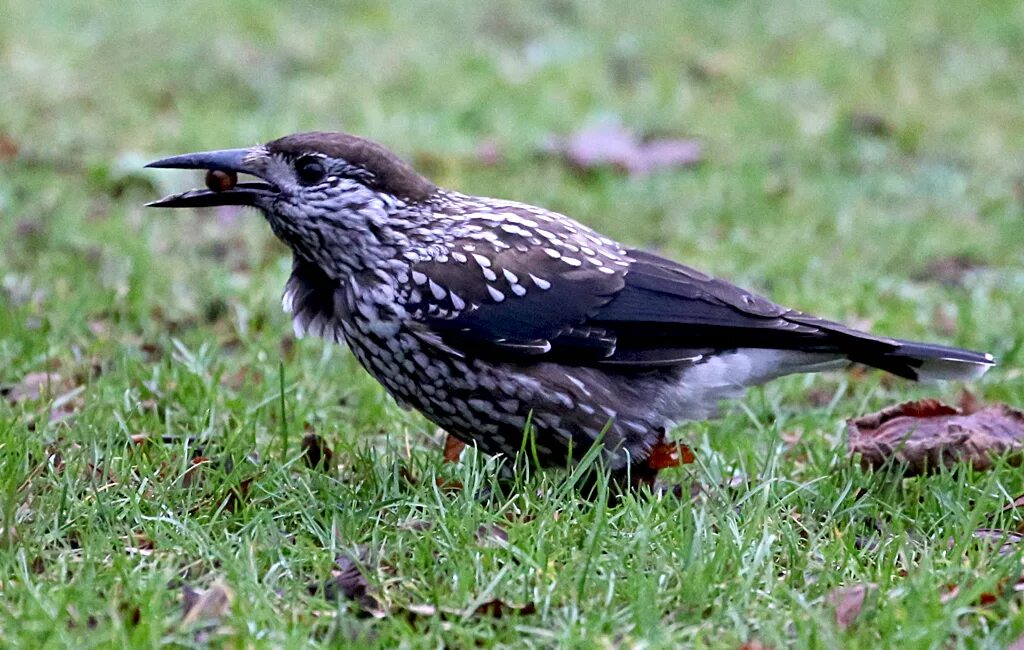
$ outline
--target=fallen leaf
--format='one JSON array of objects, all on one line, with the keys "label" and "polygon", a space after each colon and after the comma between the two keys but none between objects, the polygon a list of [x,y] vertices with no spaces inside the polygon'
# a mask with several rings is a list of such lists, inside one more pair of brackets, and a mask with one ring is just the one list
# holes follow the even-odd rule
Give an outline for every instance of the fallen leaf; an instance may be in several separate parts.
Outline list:
[{"label": "fallen leaf", "polygon": [[445,463],[455,463],[459,461],[467,444],[448,433],[445,439],[443,457]]},{"label": "fallen leaf", "polygon": [[188,585],[183,586],[183,613],[178,627],[186,628],[201,622],[206,625],[217,625],[229,613],[234,596],[234,592],[225,582],[218,580],[205,591],[197,590]]},{"label": "fallen leaf", "polygon": [[504,155],[497,141],[492,139],[486,139],[477,147],[476,154],[476,158],[483,166],[490,167],[497,166],[504,162]]},{"label": "fallen leaf", "polygon": [[306,429],[307,433],[302,440],[303,459],[308,468],[315,469],[319,468],[323,471],[329,471],[333,469],[334,465],[334,453],[330,447],[313,429],[307,422]]},{"label": "fallen leaf", "polygon": [[962,388],[959,397],[959,407],[962,414],[969,415],[974,413],[982,409],[983,405],[974,393],[966,388]]},{"label": "fallen leaf", "polygon": [[484,524],[479,526],[476,532],[476,540],[479,545],[487,547],[501,547],[507,544],[508,540],[508,534],[503,528],[496,524]]},{"label": "fallen leaf", "polygon": [[213,462],[210,458],[203,456],[197,456],[191,459],[188,467],[183,474],[181,478],[181,486],[184,488],[197,488],[201,486],[205,471],[209,465]]},{"label": "fallen leaf", "polygon": [[449,480],[439,477],[435,479],[435,485],[444,492],[452,493],[453,492],[459,492],[463,490],[464,486],[462,482],[455,479]]},{"label": "fallen leaf", "polygon": [[845,629],[851,625],[861,613],[865,599],[869,591],[876,589],[877,585],[873,583],[861,583],[855,585],[837,588],[828,594],[827,602],[835,608],[835,622],[841,629]]},{"label": "fallen leaf", "polygon": [[905,475],[910,476],[929,472],[958,463],[969,463],[977,470],[989,469],[995,456],[1011,456],[1011,461],[1018,465],[1024,444],[1024,412],[1003,404],[992,405],[965,415],[957,409],[934,400],[922,400],[889,407],[879,412],[847,421],[848,449],[851,456],[859,454],[864,468],[877,468],[893,461],[906,465]]},{"label": "fallen leaf", "polygon": [[477,606],[473,613],[477,616],[487,616],[492,618],[499,619],[506,615],[530,615],[536,613],[536,607],[533,602],[529,602],[523,605],[511,605],[499,599],[492,599]]},{"label": "fallen leaf", "polygon": [[618,123],[612,122],[586,128],[571,136],[554,140],[551,149],[560,154],[573,166],[583,169],[610,167],[620,169],[632,175],[641,175],[657,169],[695,165],[702,160],[702,144],[695,139],[663,138],[644,140]]},{"label": "fallen leaf", "polygon": [[63,388],[63,381],[60,374],[49,372],[32,372],[25,375],[17,384],[0,386],[0,395],[7,399],[12,404],[28,401],[34,401],[56,393]]},{"label": "fallen leaf", "polygon": [[954,599],[959,595],[960,589],[959,585],[952,583],[948,583],[939,598],[940,604],[946,604]]},{"label": "fallen leaf", "polygon": [[13,138],[6,134],[0,134],[0,161],[6,162],[11,160],[18,156],[20,150],[20,146]]},{"label": "fallen leaf", "polygon": [[919,282],[935,282],[949,286],[962,286],[965,278],[969,273],[983,266],[978,260],[966,255],[953,255],[935,259],[931,261],[923,268],[911,275],[912,279]]},{"label": "fallen leaf", "polygon": [[688,446],[672,442],[661,442],[652,446],[647,462],[648,468],[657,471],[695,462],[695,456],[692,451]]},{"label": "fallen leaf", "polygon": [[[331,579],[322,586],[324,599],[334,601],[341,597],[353,601],[359,609],[360,615],[378,618],[383,618],[387,613],[382,607],[378,599],[373,593],[361,567],[361,562],[352,556],[343,554],[336,557],[336,567],[332,572]],[[312,585],[309,590],[314,593],[320,590]]]},{"label": "fallen leaf", "polygon": [[1020,495],[1010,503],[1004,506],[1002,509],[1003,512],[1010,512],[1014,511],[1018,509],[1024,509],[1024,495]]},{"label": "fallen leaf", "polygon": [[1015,552],[1020,546],[1021,542],[1024,542],[1024,534],[1004,530],[985,528],[979,528],[971,534],[976,539],[987,542],[994,546],[999,545],[999,555],[1006,555]]},{"label": "fallen leaf", "polygon": [[432,529],[434,523],[423,519],[410,519],[402,522],[397,525],[397,528],[401,530],[414,531],[420,532]]},{"label": "fallen leaf", "polygon": [[868,135],[879,136],[886,136],[891,134],[892,130],[891,126],[884,117],[876,113],[861,110],[851,113],[848,119],[848,125],[851,131]]}]

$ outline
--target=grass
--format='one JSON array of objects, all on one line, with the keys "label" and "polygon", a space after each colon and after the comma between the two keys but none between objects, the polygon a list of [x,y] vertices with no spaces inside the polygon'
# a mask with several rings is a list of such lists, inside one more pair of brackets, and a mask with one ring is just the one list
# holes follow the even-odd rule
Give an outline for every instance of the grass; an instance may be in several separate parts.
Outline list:
[{"label": "grass", "polygon": [[[1024,632],[1020,597],[1005,585],[1021,574],[1021,553],[973,539],[976,528],[1016,529],[1021,517],[1001,509],[1024,490],[1020,469],[1003,464],[984,474],[963,467],[917,480],[864,471],[845,454],[844,419],[907,399],[929,395],[956,402],[960,386],[920,387],[868,373],[789,378],[756,391],[721,420],[679,428],[699,462],[667,474],[669,481],[703,484],[709,495],[695,501],[637,495],[615,507],[583,502],[559,472],[522,476],[510,496],[479,499],[495,468],[471,452],[461,464],[442,464],[439,437],[421,417],[400,411],[342,349],[292,337],[277,300],[290,266],[285,251],[254,215],[147,212],[141,203],[195,180],[139,168],[157,155],[256,143],[299,129],[344,129],[387,143],[440,183],[463,191],[526,200],[567,212],[608,233],[769,293],[781,302],[895,335],[949,342],[994,352],[1002,365],[970,388],[984,401],[1024,402],[1020,365],[1024,328],[1024,165],[1024,11],[1019,3],[841,2],[603,4],[580,2],[302,4],[242,2],[115,5],[10,1],[0,26],[0,252],[0,385],[21,386],[28,375],[50,374],[23,399],[0,398],[0,646],[216,646],[296,647],[305,645],[735,647],[754,639],[775,647],[1002,647]],[[539,152],[548,137],[611,118],[645,133],[692,134],[706,144],[703,166],[632,178],[601,170],[582,174]],[[361,617],[355,601],[325,596],[338,555],[357,559],[386,617]],[[226,583],[235,597],[218,624],[180,627],[183,585],[202,589]],[[827,598],[837,587],[874,582],[860,617],[844,630]],[[300,442],[309,427],[333,447],[336,467],[323,471],[305,467]],[[930,264],[961,256],[971,269],[946,285],[927,272]],[[492,598],[508,605],[501,618],[474,612]],[[498,164],[485,164],[476,152],[485,142],[502,153]],[[507,532],[507,543],[478,534],[492,525]],[[408,608],[425,604],[443,613],[412,616]],[[434,479],[466,486],[448,492]]]}]

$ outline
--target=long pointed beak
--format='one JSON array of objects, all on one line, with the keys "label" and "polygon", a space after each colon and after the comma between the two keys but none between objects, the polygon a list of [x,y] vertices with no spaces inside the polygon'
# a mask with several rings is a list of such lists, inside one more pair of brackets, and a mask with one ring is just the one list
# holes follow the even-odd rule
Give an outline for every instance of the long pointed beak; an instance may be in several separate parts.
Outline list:
[{"label": "long pointed beak", "polygon": [[[226,205],[255,205],[259,198],[277,193],[277,188],[269,183],[260,181],[239,183],[220,191],[205,189],[195,189],[165,197],[156,201],[146,203],[147,207],[177,208],[182,207],[206,207]],[[253,149],[229,149],[223,150],[192,153],[169,157],[146,164],[147,168],[201,169],[213,171],[239,172],[259,176],[250,162],[254,153]]]}]

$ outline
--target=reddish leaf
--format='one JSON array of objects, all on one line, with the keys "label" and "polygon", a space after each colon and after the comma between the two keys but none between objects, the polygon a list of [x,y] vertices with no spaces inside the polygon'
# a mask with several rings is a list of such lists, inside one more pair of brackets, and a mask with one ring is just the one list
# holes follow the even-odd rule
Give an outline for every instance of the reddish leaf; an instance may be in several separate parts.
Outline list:
[{"label": "reddish leaf", "polygon": [[948,583],[945,587],[943,592],[939,598],[940,603],[945,604],[955,599],[959,595],[960,589],[959,585],[952,583]]},{"label": "reddish leaf", "polygon": [[845,629],[851,625],[861,613],[865,599],[869,591],[878,588],[874,583],[863,584],[841,587],[834,590],[827,596],[827,602],[835,608],[835,621],[840,628]]},{"label": "reddish leaf", "polygon": [[1024,450],[1024,412],[1002,404],[992,405],[965,415],[957,409],[934,400],[921,400],[887,408],[879,412],[847,421],[848,447],[850,455],[860,454],[862,465],[875,469],[893,460],[906,465],[905,475],[914,475],[932,471],[958,463],[969,463],[977,470],[989,469],[995,456],[1008,455],[1015,464],[1021,461],[1020,451]]},{"label": "reddish leaf", "polygon": [[694,165],[702,160],[702,145],[694,139],[653,139],[644,141],[633,132],[616,123],[607,123],[584,129],[569,137],[557,139],[552,146],[553,150],[563,155],[570,164],[583,169],[603,167],[612,167],[637,175],[663,168]]},{"label": "reddish leaf", "polygon": [[682,464],[690,464],[695,462],[695,457],[692,451],[688,446],[671,442],[664,442],[653,445],[647,461],[647,466],[651,469],[657,471],[678,466]]},{"label": "reddish leaf", "polygon": [[455,480],[446,480],[439,477],[435,479],[435,485],[444,492],[460,492],[464,487],[461,481]]},{"label": "reddish leaf", "polygon": [[19,153],[20,148],[17,142],[9,136],[5,134],[0,134],[0,161],[8,161],[14,159]]},{"label": "reddish leaf", "polygon": [[445,439],[443,457],[445,463],[457,463],[460,459],[462,453],[467,445],[462,441],[448,433]]}]

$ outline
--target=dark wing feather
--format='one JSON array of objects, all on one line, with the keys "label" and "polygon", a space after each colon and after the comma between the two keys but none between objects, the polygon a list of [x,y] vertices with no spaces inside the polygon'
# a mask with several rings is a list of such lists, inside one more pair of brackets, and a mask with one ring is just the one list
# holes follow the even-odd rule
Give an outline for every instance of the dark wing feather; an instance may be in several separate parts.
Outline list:
[{"label": "dark wing feather", "polygon": [[634,260],[625,278],[625,285],[616,297],[592,316],[590,323],[616,332],[620,354],[631,354],[646,359],[658,360],[658,349],[666,349],[670,358],[673,348],[695,349],[708,348],[717,350],[750,347],[811,350],[849,354],[853,356],[883,354],[896,348],[898,342],[852,329],[837,323],[785,308],[757,295],[688,267],[646,252],[630,250],[629,254]]},{"label": "dark wing feather", "polygon": [[[467,262],[445,261],[426,261],[415,264],[413,270],[428,278],[405,305],[415,318],[441,333],[448,345],[470,352],[485,352],[514,356],[557,355],[561,358],[576,357],[580,363],[608,357],[615,350],[615,339],[602,330],[586,326],[587,320],[624,287],[625,268],[619,268],[613,273],[600,272],[594,266],[574,268],[548,256],[539,247],[524,251],[507,250],[487,256],[489,266],[483,267],[470,255]],[[434,285],[445,291],[435,294]]]},{"label": "dark wing feather", "polygon": [[[416,316],[456,349],[473,354],[495,354],[510,357],[545,357],[565,363],[638,369],[697,362],[714,351],[746,347],[815,350],[871,357],[893,351],[898,343],[794,311],[684,265],[639,250],[618,250],[629,266],[617,266],[611,274],[586,266],[571,268],[534,247],[525,251],[505,250],[493,256],[490,268],[499,280],[489,283],[500,291],[504,299],[495,302],[489,294],[480,269],[451,263],[423,262],[414,267],[446,290],[454,291],[466,305],[461,311],[437,300],[425,289],[410,306],[418,310]],[[522,281],[532,272],[552,284],[546,291],[530,285],[525,295],[516,297],[502,277],[506,268]]]}]

